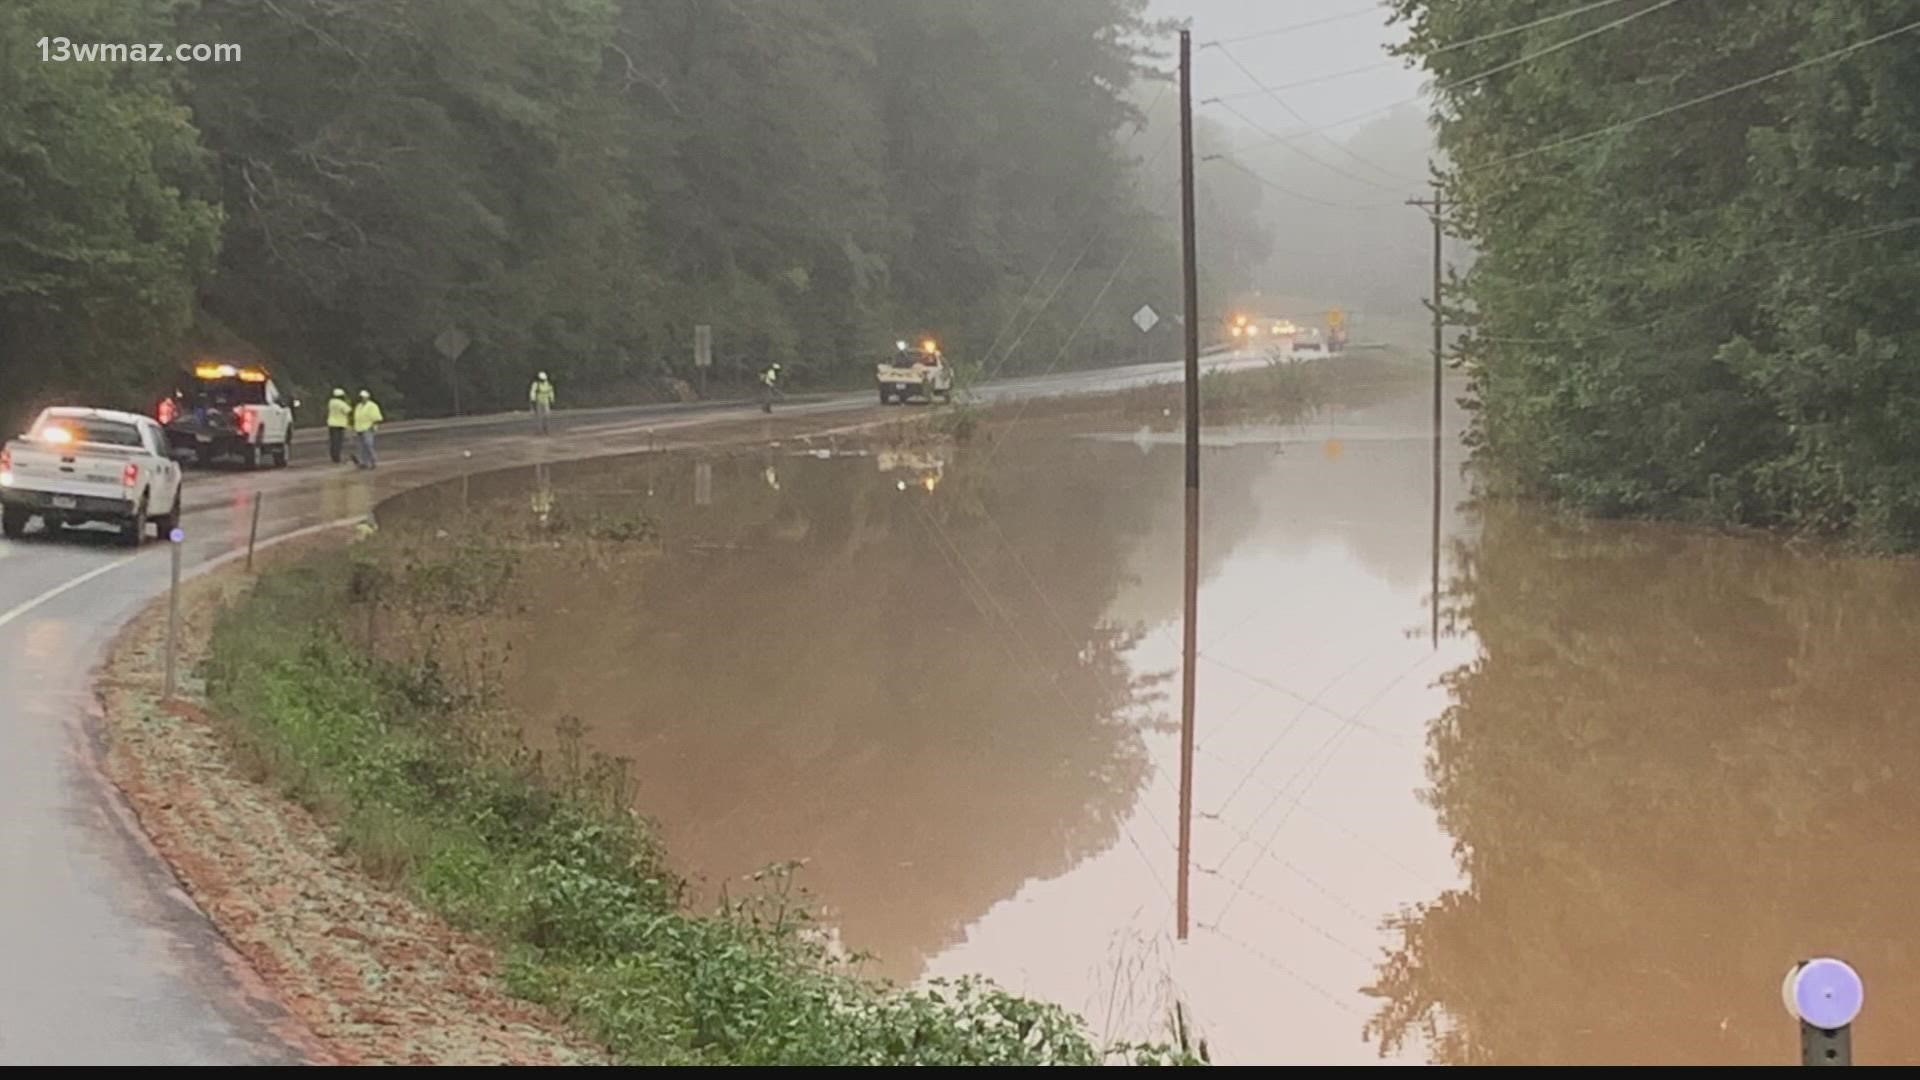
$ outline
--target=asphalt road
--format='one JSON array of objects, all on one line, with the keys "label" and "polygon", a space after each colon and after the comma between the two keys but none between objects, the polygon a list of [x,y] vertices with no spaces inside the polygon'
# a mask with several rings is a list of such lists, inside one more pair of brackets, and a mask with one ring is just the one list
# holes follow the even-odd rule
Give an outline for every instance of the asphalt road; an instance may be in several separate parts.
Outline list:
[{"label": "asphalt road", "polygon": [[[288,1038],[287,1020],[148,846],[130,812],[95,766],[98,733],[90,676],[117,629],[167,587],[169,557],[165,543],[122,549],[107,532],[74,531],[55,536],[36,530],[20,541],[0,542],[0,1064],[296,1064],[302,1054]],[[245,552],[254,493],[262,495],[262,541],[366,517],[379,500],[413,487],[470,472],[699,442],[706,427],[755,420],[757,406],[700,404],[556,412],[552,437],[533,436],[525,414],[391,425],[378,443],[383,465],[373,473],[328,464],[320,431],[302,433],[291,468],[253,472],[209,470],[188,472],[182,557],[189,570],[204,570]],[[1145,365],[995,383],[975,395],[988,402],[1107,390],[1179,377],[1176,365]],[[884,415],[870,393],[797,399],[779,406],[779,416]],[[1225,356],[1208,366],[1242,366],[1257,361]]]}]

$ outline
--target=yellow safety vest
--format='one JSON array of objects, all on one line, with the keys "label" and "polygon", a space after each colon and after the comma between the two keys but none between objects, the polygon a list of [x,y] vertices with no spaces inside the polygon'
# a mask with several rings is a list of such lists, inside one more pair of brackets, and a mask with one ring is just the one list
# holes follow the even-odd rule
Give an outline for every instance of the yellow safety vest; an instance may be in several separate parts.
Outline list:
[{"label": "yellow safety vest", "polygon": [[370,430],[384,419],[379,406],[375,401],[367,400],[360,403],[354,407],[352,415],[352,427],[355,432],[364,432]]},{"label": "yellow safety vest", "polygon": [[546,404],[550,406],[554,402],[555,388],[551,381],[535,381],[530,388],[529,401],[535,404]]},{"label": "yellow safety vest", "polygon": [[343,398],[331,398],[328,403],[327,426],[331,428],[345,428],[349,426],[351,414],[351,406],[348,401]]}]

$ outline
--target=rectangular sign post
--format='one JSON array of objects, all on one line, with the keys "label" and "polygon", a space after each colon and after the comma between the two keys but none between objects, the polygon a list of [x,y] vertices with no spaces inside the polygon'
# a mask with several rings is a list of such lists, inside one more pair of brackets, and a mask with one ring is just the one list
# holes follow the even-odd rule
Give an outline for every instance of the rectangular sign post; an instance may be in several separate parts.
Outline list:
[{"label": "rectangular sign post", "polygon": [[694,365],[699,372],[701,395],[705,397],[707,374],[712,362],[712,326],[707,324],[699,324],[694,327]]}]

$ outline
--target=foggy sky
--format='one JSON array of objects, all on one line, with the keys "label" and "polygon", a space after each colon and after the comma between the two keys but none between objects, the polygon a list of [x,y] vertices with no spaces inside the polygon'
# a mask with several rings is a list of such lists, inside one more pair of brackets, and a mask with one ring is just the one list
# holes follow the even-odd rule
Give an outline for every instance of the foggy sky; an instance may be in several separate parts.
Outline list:
[{"label": "foggy sky", "polygon": [[[1196,50],[1195,101],[1255,89],[1248,79],[1215,51],[1199,48],[1208,42],[1269,31],[1363,8],[1365,0],[1153,0],[1149,8],[1154,17],[1191,19]],[[1374,14],[1345,19],[1284,35],[1228,45],[1234,55],[1270,86],[1317,77],[1393,59],[1384,50],[1405,37],[1402,28],[1388,28],[1384,6]],[[1421,91],[1421,75],[1396,61],[1392,66],[1286,91],[1283,98],[1314,124],[1326,124],[1412,98]],[[1301,126],[1282,106],[1263,95],[1235,100],[1233,105],[1275,131],[1293,131]],[[1350,125],[1331,134],[1349,137],[1357,125]]]},{"label": "foggy sky", "polygon": [[[1272,243],[1266,262],[1245,273],[1224,267],[1219,231],[1201,252],[1202,269],[1223,304],[1257,293],[1274,313],[1299,318],[1328,307],[1369,314],[1355,330],[1363,339],[1410,339],[1425,334],[1422,300],[1430,290],[1430,232],[1422,213],[1405,205],[1406,198],[1425,194],[1432,147],[1422,75],[1385,51],[1405,36],[1401,28],[1388,26],[1386,8],[1367,9],[1366,0],[1153,0],[1149,11],[1156,18],[1192,19],[1196,118],[1225,132],[1228,143],[1238,149],[1233,163],[1202,162],[1202,180],[1215,194],[1201,213],[1204,232],[1209,215],[1240,214],[1260,225]],[[1233,40],[1335,16],[1333,21],[1281,35]],[[1355,69],[1363,71],[1304,87],[1289,84]],[[1174,123],[1171,95],[1159,98],[1163,123]],[[1324,127],[1323,135],[1275,142],[1271,135],[1288,136]],[[1234,60],[1251,70],[1274,93],[1264,93]],[[1258,174],[1260,181],[1234,171],[1240,165]],[[1226,98],[1228,107],[1207,99]]]}]

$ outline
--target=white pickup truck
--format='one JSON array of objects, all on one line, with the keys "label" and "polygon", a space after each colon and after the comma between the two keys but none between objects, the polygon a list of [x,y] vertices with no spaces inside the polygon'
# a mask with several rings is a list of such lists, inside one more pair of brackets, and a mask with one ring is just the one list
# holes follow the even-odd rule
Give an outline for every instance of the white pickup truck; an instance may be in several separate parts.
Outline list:
[{"label": "white pickup truck", "polygon": [[136,414],[95,409],[55,407],[43,411],[27,434],[0,447],[0,523],[7,539],[19,539],[36,516],[47,530],[99,521],[119,525],[125,542],[136,547],[144,541],[150,521],[164,538],[179,523],[182,505],[182,468],[170,455],[166,433],[156,421]]},{"label": "white pickup truck", "polygon": [[930,403],[936,400],[951,401],[954,374],[933,340],[927,339],[917,349],[910,349],[906,341],[898,343],[896,355],[878,362],[876,372],[879,401],[883,405],[897,401],[903,403],[916,396]]},{"label": "white pickup truck", "polygon": [[163,425],[173,453],[192,455],[202,467],[222,457],[238,458],[247,469],[257,468],[263,458],[270,459],[275,467],[285,467],[292,457],[294,408],[299,402],[288,399],[263,368],[201,361],[179,379],[171,394],[158,402],[154,417]]}]

